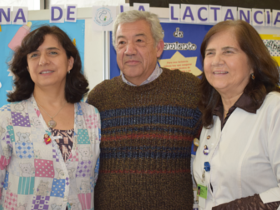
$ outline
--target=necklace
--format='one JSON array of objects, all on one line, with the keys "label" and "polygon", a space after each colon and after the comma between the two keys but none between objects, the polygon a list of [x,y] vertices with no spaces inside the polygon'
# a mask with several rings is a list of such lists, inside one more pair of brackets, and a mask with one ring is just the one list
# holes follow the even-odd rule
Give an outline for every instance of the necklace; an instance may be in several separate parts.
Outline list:
[{"label": "necklace", "polygon": [[57,124],[57,122],[52,118],[56,117],[66,104],[68,102],[65,102],[61,108],[59,110],[54,116],[50,116],[43,107],[39,104],[38,104],[43,111],[51,118],[48,122],[47,124],[49,128],[55,128]]}]

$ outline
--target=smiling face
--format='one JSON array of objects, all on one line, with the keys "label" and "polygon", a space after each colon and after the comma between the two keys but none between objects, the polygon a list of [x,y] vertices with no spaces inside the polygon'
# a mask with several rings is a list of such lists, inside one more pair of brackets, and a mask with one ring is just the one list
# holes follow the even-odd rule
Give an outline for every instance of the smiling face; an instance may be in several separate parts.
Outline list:
[{"label": "smiling face", "polygon": [[163,40],[161,40],[156,46],[151,31],[150,24],[143,20],[139,20],[131,23],[124,23],[119,25],[116,32],[116,42],[117,62],[120,69],[123,73],[128,81],[136,85],[141,85],[152,73],[156,67],[157,59],[162,54],[164,45]]},{"label": "smiling face", "polygon": [[31,78],[35,85],[33,89],[53,86],[57,86],[59,88],[65,88],[66,79],[66,75],[68,71],[72,69],[74,60],[72,56],[68,59],[64,49],[55,36],[49,34],[44,36],[44,42],[40,45],[36,51],[32,52],[27,55],[28,70],[30,74]]},{"label": "smiling face", "polygon": [[233,97],[237,97],[241,95],[249,81],[250,74],[254,72],[249,62],[248,56],[245,53],[240,47],[238,42],[235,36],[233,29],[229,29],[224,31],[219,32],[212,36],[209,41],[205,51],[204,68],[205,75],[208,82],[219,92],[221,96]]}]

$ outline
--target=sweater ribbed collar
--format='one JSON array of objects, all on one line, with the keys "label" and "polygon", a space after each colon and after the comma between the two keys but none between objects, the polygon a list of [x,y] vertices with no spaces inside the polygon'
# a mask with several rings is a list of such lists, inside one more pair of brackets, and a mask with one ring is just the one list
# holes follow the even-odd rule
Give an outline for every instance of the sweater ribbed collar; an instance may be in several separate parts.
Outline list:
[{"label": "sweater ribbed collar", "polygon": [[142,92],[153,89],[161,84],[168,78],[170,70],[163,68],[161,69],[163,70],[161,74],[158,78],[151,82],[147,84],[139,86],[133,86],[129,85],[124,82],[123,81],[121,75],[117,78],[118,84],[122,88],[128,91],[138,92]]}]

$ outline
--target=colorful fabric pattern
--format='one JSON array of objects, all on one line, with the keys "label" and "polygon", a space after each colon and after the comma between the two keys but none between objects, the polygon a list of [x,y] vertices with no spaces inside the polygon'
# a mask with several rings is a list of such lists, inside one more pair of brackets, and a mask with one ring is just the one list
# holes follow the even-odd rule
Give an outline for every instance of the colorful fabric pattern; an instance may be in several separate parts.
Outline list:
[{"label": "colorful fabric pattern", "polygon": [[56,141],[58,145],[61,152],[62,156],[64,160],[65,161],[66,161],[71,153],[71,150],[73,146],[73,143],[74,129],[70,130],[65,130],[51,129],[53,137],[54,136],[60,136],[63,138],[57,139],[56,140]]},{"label": "colorful fabric pattern", "polygon": [[48,210],[49,208],[49,206],[50,196],[34,196],[32,201],[32,205],[31,206],[32,210]]},{"label": "colorful fabric pattern", "polygon": [[197,106],[199,98],[198,87],[199,79],[188,73],[184,73],[177,70],[171,71],[164,68],[162,74],[155,80],[145,85],[133,87],[123,82],[121,76],[115,78],[109,81],[105,81],[95,87],[88,97],[88,102],[99,109],[102,121],[101,127],[102,133],[100,166],[99,177],[95,189],[95,205],[97,209],[147,209],[151,210],[156,209],[167,210],[192,209],[193,200],[192,181],[190,171],[191,145],[194,138],[199,136],[201,125],[200,119],[201,114]]},{"label": "colorful fabric pattern", "polygon": [[35,175],[35,177],[43,177],[54,178],[55,173],[53,165],[53,161],[40,159],[34,159]]},{"label": "colorful fabric pattern", "polygon": [[9,191],[8,189],[6,192],[6,195],[4,199],[4,209],[11,210],[15,210],[17,207],[17,203],[18,195]]},{"label": "colorful fabric pattern", "polygon": [[65,179],[53,179],[52,187],[51,196],[58,197],[59,197],[63,198],[64,196],[65,183]]},{"label": "colorful fabric pattern", "polygon": [[21,114],[23,113],[11,112],[12,116],[12,122],[14,126],[29,127],[30,127],[30,123],[28,115],[24,116]]},{"label": "colorful fabric pattern", "polygon": [[29,159],[34,158],[34,154],[33,143],[21,142],[23,143],[15,143],[15,149],[16,153],[19,158],[24,159],[28,158]]},{"label": "colorful fabric pattern", "polygon": [[[0,202],[0,209],[7,210],[24,209],[39,210],[66,209],[66,205],[74,204],[76,209],[90,210],[94,208],[93,200],[88,198],[93,197],[94,190],[91,190],[91,182],[96,183],[99,164],[97,164],[100,151],[99,147],[100,141],[99,137],[100,123],[99,113],[97,109],[85,103],[75,103],[74,130],[49,130],[33,97],[29,99],[18,103],[12,103],[0,109],[0,179],[2,196]],[[89,118],[93,126],[90,129],[86,121]],[[47,140],[51,139],[49,144],[44,143]]]},{"label": "colorful fabric pattern", "polygon": [[20,177],[19,179],[18,192],[16,193],[24,195],[29,195],[34,193],[34,187],[35,177]]},{"label": "colorful fabric pattern", "polygon": [[6,138],[10,138],[12,142],[15,142],[15,137],[13,127],[14,126],[8,125],[7,128],[9,136],[9,137]]},{"label": "colorful fabric pattern", "polygon": [[93,166],[91,161],[89,160],[87,161],[82,161],[78,163],[77,171],[76,173],[76,177],[90,177],[91,174],[93,169],[92,168]]}]

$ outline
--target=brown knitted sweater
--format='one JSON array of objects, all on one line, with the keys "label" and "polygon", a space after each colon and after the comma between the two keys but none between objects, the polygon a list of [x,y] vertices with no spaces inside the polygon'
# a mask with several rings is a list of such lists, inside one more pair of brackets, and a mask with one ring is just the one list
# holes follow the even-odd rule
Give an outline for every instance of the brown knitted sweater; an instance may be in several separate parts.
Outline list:
[{"label": "brown knitted sweater", "polygon": [[164,68],[162,74],[154,81],[146,85],[134,87],[125,84],[120,76],[109,81],[105,81],[95,87],[89,94],[88,102],[93,105],[100,111],[101,121],[101,149],[99,177],[95,189],[95,210],[101,210],[119,209],[124,210],[141,209],[150,210],[154,209],[169,210],[192,209],[193,199],[192,182],[190,172],[191,145],[194,137],[198,137],[201,126],[200,118],[201,114],[197,107],[199,98],[197,86],[200,80],[189,73],[184,73],[177,70],[171,71]]}]

